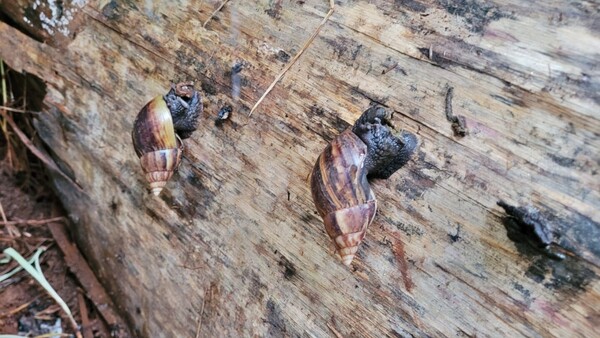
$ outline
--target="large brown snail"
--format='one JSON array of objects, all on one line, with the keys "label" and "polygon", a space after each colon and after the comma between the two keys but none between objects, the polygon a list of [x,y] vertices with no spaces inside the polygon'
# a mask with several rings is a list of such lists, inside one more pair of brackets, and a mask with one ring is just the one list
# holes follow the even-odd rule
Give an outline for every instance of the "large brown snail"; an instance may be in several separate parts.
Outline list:
[{"label": "large brown snail", "polygon": [[310,181],[313,199],[316,207],[324,222],[326,231],[335,243],[336,250],[345,265],[350,265],[366,232],[376,213],[377,203],[375,196],[369,185],[368,178],[381,178],[386,179],[408,162],[417,145],[417,140],[415,135],[405,131],[400,132],[396,135],[392,134],[391,113],[378,106],[372,106],[364,112],[352,127],[343,132],[329,144],[319,157],[312,171]]},{"label": "large brown snail", "polygon": [[183,139],[188,138],[198,126],[198,119],[203,110],[200,94],[195,89],[192,82],[183,82],[172,86],[169,92],[163,96],[157,96],[145,105],[138,114],[135,120],[132,133],[133,144],[140,161],[151,192],[158,196],[177,168],[180,162],[183,149]]}]

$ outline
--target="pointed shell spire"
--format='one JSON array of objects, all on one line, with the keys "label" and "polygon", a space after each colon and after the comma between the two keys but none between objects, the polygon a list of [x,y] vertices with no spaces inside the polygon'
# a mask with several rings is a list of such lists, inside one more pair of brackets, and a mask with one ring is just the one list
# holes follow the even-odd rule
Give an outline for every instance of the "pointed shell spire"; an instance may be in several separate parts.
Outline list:
[{"label": "pointed shell spire", "polygon": [[182,138],[188,138],[198,126],[198,119],[203,109],[201,97],[194,87],[192,82],[183,82],[172,86],[166,96],[157,96],[145,105],[138,114],[135,120],[132,132],[132,141],[151,191],[155,195],[159,195],[180,164],[183,147]]},{"label": "pointed shell spire", "polygon": [[408,162],[417,145],[416,137],[412,134],[403,131],[397,135],[392,134],[393,127],[390,120],[392,114],[381,107],[373,106],[366,110],[352,127],[344,131],[329,144],[318,158],[310,177],[310,182],[313,200],[318,211],[324,222],[326,231],[334,243],[344,265],[350,266],[368,227],[374,219],[377,208],[377,202],[366,176],[386,179]]},{"label": "pointed shell spire", "polygon": [[133,143],[137,154],[140,158],[140,162],[150,189],[153,194],[159,195],[162,190],[177,168],[180,162],[183,144],[176,136],[171,115],[166,103],[161,96],[157,96],[146,105],[142,109],[135,120],[132,135]]},{"label": "pointed shell spire", "polygon": [[311,188],[316,207],[324,222],[327,233],[334,241],[337,252],[345,265],[350,265],[366,232],[367,228],[373,220],[377,206],[375,197],[368,183],[364,166],[367,150],[366,145],[354,134],[350,130],[346,130],[335,139],[331,143],[323,152],[316,163],[311,176]]}]

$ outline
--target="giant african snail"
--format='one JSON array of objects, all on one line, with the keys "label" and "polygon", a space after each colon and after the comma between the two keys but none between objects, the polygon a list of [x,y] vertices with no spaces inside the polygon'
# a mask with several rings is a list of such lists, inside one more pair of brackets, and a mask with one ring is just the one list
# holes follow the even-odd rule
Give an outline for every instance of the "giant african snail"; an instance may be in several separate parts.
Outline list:
[{"label": "giant african snail", "polygon": [[408,162],[417,145],[416,135],[401,130],[396,136],[392,132],[393,126],[390,119],[393,114],[378,106],[372,106],[364,112],[352,127],[344,131],[329,144],[319,157],[312,171],[310,181],[313,199],[316,207],[324,222],[327,233],[334,241],[337,252],[345,265],[350,265],[358,248],[365,235],[366,230],[373,220],[376,213],[377,203],[375,196],[369,185],[368,178],[379,178],[386,179]]},{"label": "giant african snail", "polygon": [[169,92],[163,96],[157,96],[145,105],[138,114],[135,120],[132,132],[132,139],[136,153],[140,159],[142,168],[152,193],[158,195],[179,165],[183,148],[183,139],[188,138],[198,126],[198,119],[203,110],[200,94],[194,88],[192,82],[183,82],[172,86]]}]

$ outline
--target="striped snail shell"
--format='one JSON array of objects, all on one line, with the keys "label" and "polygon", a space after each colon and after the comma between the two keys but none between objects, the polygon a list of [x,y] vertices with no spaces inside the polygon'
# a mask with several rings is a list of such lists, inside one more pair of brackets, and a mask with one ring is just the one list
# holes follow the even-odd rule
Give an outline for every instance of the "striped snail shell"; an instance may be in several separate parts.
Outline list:
[{"label": "striped snail shell", "polygon": [[367,178],[388,178],[409,160],[417,145],[417,138],[412,134],[403,130],[396,135],[392,134],[391,114],[381,107],[373,106],[363,113],[352,128],[347,129],[335,138],[320,155],[312,171],[310,181],[313,200],[318,212],[323,219],[326,231],[334,242],[337,252],[346,266],[350,265],[365,235],[367,228],[374,219],[377,208],[377,201]]},{"label": "striped snail shell", "polygon": [[189,82],[175,84],[166,95],[156,97],[146,104],[138,114],[135,120],[132,133],[133,144],[151,191],[155,195],[159,195],[162,190],[177,168],[180,162],[183,149],[183,139],[188,138],[197,127],[198,123],[198,118],[203,109],[199,93],[194,90],[193,83]]}]

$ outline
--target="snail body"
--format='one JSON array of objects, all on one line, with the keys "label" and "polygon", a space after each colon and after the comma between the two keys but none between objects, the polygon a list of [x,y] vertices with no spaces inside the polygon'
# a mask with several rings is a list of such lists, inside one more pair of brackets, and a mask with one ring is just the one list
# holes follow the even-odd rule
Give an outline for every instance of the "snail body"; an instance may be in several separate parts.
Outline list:
[{"label": "snail body", "polygon": [[167,95],[155,97],[142,108],[135,119],[132,134],[133,145],[140,162],[150,189],[153,194],[158,195],[176,170],[180,162],[183,149],[183,139],[188,138],[198,125],[198,118],[203,109],[201,100],[198,92],[194,90],[193,84],[185,82],[173,86]]},{"label": "snail body", "polygon": [[324,222],[326,231],[334,242],[337,252],[345,265],[350,265],[366,233],[375,216],[377,208],[377,201],[367,178],[388,178],[409,160],[417,145],[416,136],[407,132],[402,132],[398,135],[392,135],[390,128],[394,128],[389,121],[392,115],[380,107],[374,106],[365,111],[353,127],[344,131],[331,142],[320,155],[312,171],[310,181],[313,200],[318,211]]}]

